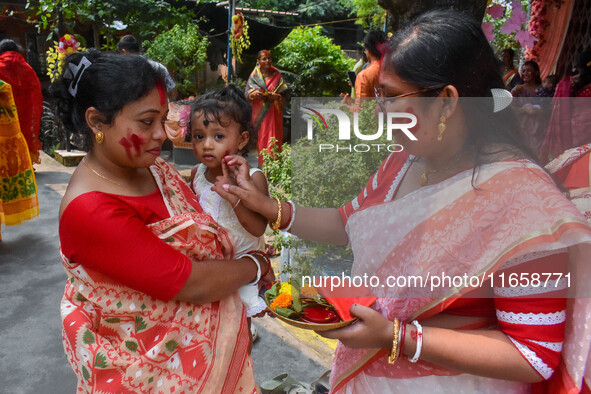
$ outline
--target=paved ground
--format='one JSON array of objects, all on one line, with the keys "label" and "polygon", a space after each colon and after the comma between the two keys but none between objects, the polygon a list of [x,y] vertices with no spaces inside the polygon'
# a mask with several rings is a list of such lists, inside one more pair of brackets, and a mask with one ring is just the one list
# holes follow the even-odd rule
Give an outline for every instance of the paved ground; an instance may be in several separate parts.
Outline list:
[{"label": "paved ground", "polygon": [[[68,364],[62,348],[59,305],[66,277],[58,255],[58,207],[73,169],[61,165],[46,155],[42,155],[42,165],[36,167],[36,179],[39,192],[40,217],[17,226],[3,227],[0,248],[0,393],[13,394],[26,393],[59,394],[75,392],[76,378]],[[334,352],[335,342],[326,340],[312,333],[288,326],[278,320],[267,317],[253,320],[261,335],[253,349],[255,377],[259,383],[287,371],[300,381],[311,382],[328,369]]]}]

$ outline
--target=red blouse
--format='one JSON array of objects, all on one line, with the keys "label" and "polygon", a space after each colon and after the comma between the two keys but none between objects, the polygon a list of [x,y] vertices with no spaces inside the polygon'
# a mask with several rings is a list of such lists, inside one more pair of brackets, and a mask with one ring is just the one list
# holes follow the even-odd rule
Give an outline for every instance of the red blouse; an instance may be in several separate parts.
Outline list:
[{"label": "red blouse", "polygon": [[186,282],[191,272],[191,263],[190,259],[161,240],[145,226],[170,217],[159,190],[148,195],[135,197],[109,194],[96,191],[83,194],[72,200],[63,213],[59,225],[59,234],[62,253],[70,260],[81,264],[85,267],[99,272],[125,285],[162,300],[170,300],[177,294]]}]

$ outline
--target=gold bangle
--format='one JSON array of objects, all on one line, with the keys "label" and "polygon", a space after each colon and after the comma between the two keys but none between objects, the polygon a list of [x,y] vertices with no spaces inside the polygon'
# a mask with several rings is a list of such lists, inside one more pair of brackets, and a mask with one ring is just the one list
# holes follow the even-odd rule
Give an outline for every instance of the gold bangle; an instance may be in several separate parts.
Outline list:
[{"label": "gold bangle", "polygon": [[274,199],[277,203],[278,209],[278,214],[276,221],[273,223],[269,223],[270,227],[272,230],[276,230],[279,229],[281,223],[282,213],[282,205],[280,200],[276,197],[274,197]]},{"label": "gold bangle", "polygon": [[392,347],[389,354],[388,359],[388,363],[393,365],[396,361],[398,357],[398,348],[400,339],[399,337],[399,333],[400,323],[399,319],[395,318],[394,320],[393,329],[394,334],[393,339]]}]

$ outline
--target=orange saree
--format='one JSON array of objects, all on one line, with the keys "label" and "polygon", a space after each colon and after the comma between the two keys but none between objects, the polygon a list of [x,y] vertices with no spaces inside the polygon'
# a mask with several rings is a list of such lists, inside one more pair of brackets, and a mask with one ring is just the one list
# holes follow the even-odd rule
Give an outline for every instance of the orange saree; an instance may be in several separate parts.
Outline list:
[{"label": "orange saree", "polygon": [[10,226],[19,224],[24,221],[32,219],[39,215],[37,187],[34,173],[26,142],[20,129],[18,116],[10,85],[0,80],[0,224],[5,223]]}]

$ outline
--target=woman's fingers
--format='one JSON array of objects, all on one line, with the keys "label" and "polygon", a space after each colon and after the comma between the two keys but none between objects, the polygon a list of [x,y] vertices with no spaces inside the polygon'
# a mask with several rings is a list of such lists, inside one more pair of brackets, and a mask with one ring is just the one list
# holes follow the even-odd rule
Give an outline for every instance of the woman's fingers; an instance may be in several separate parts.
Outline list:
[{"label": "woman's fingers", "polygon": [[221,161],[222,167],[222,176],[225,178],[229,178],[230,176],[230,171],[226,163],[225,158]]},{"label": "woman's fingers", "polygon": [[323,332],[318,332],[319,335],[332,339],[337,339],[347,346],[353,348],[380,348],[389,340],[392,330],[392,322],[383,317],[381,314],[371,308],[356,304],[350,307],[351,314],[360,320],[346,327],[340,329]]}]

